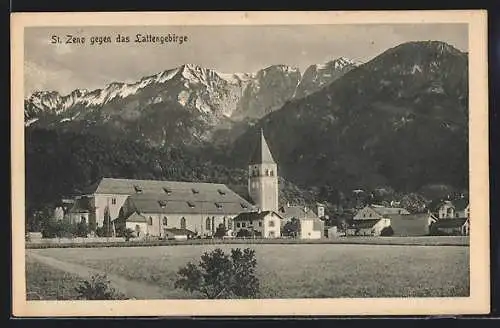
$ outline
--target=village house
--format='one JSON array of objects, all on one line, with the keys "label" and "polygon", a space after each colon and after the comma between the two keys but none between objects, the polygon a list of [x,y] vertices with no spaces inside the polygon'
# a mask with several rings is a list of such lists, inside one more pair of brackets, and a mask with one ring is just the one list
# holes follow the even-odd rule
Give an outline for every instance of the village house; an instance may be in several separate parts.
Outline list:
[{"label": "village house", "polygon": [[391,223],[390,219],[386,217],[381,217],[379,218],[374,218],[358,220],[353,220],[348,226],[346,230],[346,236],[380,236],[385,228],[389,228]]},{"label": "village house", "polygon": [[284,219],[279,214],[273,211],[259,211],[253,212],[241,213],[234,218],[234,235],[244,237],[280,238],[281,234],[281,221]]},{"label": "village house", "polygon": [[470,216],[469,201],[464,197],[454,200],[447,200],[439,202],[435,208],[435,213],[436,211],[438,219],[459,218],[469,218]]},{"label": "village house", "polygon": [[319,215],[324,218],[325,214],[324,205],[319,203],[317,205],[316,213],[306,206],[292,205],[288,203],[286,205],[280,207],[278,213],[284,218],[281,223],[282,227],[288,222],[294,219],[298,220],[298,226],[297,237],[301,239],[319,239],[323,237],[324,231],[324,222],[320,219]]},{"label": "village house", "polygon": [[359,220],[367,220],[380,219],[384,218],[388,215],[395,215],[393,214],[402,215],[406,215],[410,214],[408,210],[398,207],[388,207],[377,205],[371,204],[373,205],[368,205],[358,211],[353,218],[354,221]]},{"label": "village house", "polygon": [[436,235],[465,235],[463,236],[469,235],[470,226],[470,222],[469,218],[445,218],[439,220],[435,222],[431,225],[431,234]]}]

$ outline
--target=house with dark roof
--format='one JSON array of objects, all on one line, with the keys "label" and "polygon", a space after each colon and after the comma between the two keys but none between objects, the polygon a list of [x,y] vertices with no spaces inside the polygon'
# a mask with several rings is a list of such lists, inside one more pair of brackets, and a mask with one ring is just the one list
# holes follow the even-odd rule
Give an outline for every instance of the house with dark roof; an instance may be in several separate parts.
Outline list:
[{"label": "house with dark roof", "polygon": [[324,205],[320,203],[317,203],[317,212],[305,206],[295,205],[290,205],[289,203],[279,208],[278,213],[284,218],[282,221],[282,227],[288,222],[292,220],[298,220],[298,237],[302,239],[319,239],[323,237],[324,233],[324,223],[318,215],[318,213],[323,217],[325,216],[324,211]]},{"label": "house with dark roof", "polygon": [[469,218],[444,218],[438,220],[432,224],[430,229],[432,235],[469,235],[470,226],[470,222]]},{"label": "house with dark roof", "polygon": [[469,202],[467,198],[463,197],[458,199],[452,200],[447,200],[441,201],[434,207],[434,211],[439,219],[448,218],[469,218],[470,216]]},{"label": "house with dark roof", "polygon": [[408,210],[398,207],[389,207],[378,205],[371,204],[373,205],[368,205],[358,211],[353,218],[354,221],[359,220],[367,220],[387,218],[388,215],[406,215],[410,214]]},{"label": "house with dark roof", "polygon": [[281,236],[281,226],[280,224],[283,219],[281,215],[273,211],[255,211],[251,212],[241,213],[233,219],[234,225],[234,236],[241,237],[252,237],[273,238],[277,238]]}]

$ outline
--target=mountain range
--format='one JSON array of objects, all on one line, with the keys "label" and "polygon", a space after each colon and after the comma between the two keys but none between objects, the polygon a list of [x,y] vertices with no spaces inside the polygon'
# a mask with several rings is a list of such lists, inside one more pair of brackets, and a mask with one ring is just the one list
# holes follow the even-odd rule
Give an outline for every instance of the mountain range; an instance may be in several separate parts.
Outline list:
[{"label": "mountain range", "polygon": [[65,96],[53,91],[34,92],[25,102],[25,125],[35,125],[39,127],[64,129],[74,131],[82,130],[102,133],[107,130],[111,136],[118,130],[128,131],[131,137],[145,141],[153,145],[162,145],[166,143],[193,143],[211,140],[214,131],[231,127],[241,121],[257,120],[271,112],[280,108],[288,100],[304,96],[318,90],[326,84],[335,80],[356,64],[342,57],[321,65],[311,65],[302,77],[298,68],[282,65],[273,65],[262,69],[254,73],[240,73],[228,74],[190,64],[167,70],[141,79],[133,83],[114,82],[101,89],[91,91],[78,89]]},{"label": "mountain range", "polygon": [[[338,200],[343,191],[359,188],[386,186],[410,192],[432,185],[444,185],[462,189],[468,186],[468,54],[438,40],[405,43],[385,51],[368,62],[360,64],[342,57],[323,64],[313,64],[302,73],[296,68],[285,65],[273,65],[253,73],[222,73],[195,65],[184,65],[129,83],[115,82],[94,91],[76,90],[64,96],[56,92],[35,92],[25,100],[25,125],[33,144],[27,143],[27,162],[40,163],[58,155],[56,150],[51,156],[44,147],[57,142],[60,148],[84,147],[85,141],[76,145],[68,140],[85,136],[118,145],[117,141],[127,140],[149,149],[153,157],[157,149],[180,147],[184,166],[189,170],[203,162],[227,168],[226,175],[243,174],[258,132],[262,128],[280,168],[280,176],[304,189],[328,187],[330,191],[325,197]],[[99,153],[80,160],[88,162],[98,171],[100,167],[115,167],[107,173],[120,171],[122,175],[168,177],[167,170],[181,162],[164,163],[158,172],[157,160],[144,159],[144,165],[139,169],[132,166],[138,151],[127,150],[122,160],[127,166]],[[99,174],[87,172],[80,180],[65,184],[60,193]],[[38,131],[54,131],[59,137],[40,135],[40,141],[34,136]],[[36,181],[47,179],[56,181],[57,177],[36,177]],[[186,155],[194,159],[185,165]],[[204,178],[209,179],[211,175],[203,173]],[[38,168],[36,175],[44,175]]]}]

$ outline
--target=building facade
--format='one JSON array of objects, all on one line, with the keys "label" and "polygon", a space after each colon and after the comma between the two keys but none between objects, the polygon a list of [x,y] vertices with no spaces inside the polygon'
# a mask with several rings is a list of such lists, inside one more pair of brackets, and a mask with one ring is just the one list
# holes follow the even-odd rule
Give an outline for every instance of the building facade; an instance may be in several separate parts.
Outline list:
[{"label": "building facade", "polygon": [[281,222],[283,219],[279,214],[273,211],[259,211],[255,212],[242,213],[234,218],[234,228],[235,236],[242,237],[250,237],[273,238],[279,238],[281,235]]}]

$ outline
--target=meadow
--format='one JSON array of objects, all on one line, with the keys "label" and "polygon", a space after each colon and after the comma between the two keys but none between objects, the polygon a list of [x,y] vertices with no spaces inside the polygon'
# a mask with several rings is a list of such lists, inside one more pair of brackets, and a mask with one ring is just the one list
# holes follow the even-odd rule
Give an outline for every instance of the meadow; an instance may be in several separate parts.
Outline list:
[{"label": "meadow", "polygon": [[[257,258],[257,271],[261,286],[259,298],[310,298],[367,297],[448,297],[469,295],[469,246],[414,246],[333,244],[273,245],[252,244],[254,245],[204,245],[103,248],[69,248],[27,249],[28,259],[30,252],[69,263],[73,263],[128,279],[132,282],[138,282],[157,287],[161,298],[197,298],[198,296],[173,288],[177,270],[190,261],[197,262],[203,252],[219,247],[226,251],[238,247],[250,247],[255,249]],[[27,271],[33,270],[33,264],[28,263]],[[28,274],[28,282],[33,279],[33,275]]]},{"label": "meadow", "polygon": [[75,275],[67,273],[64,271],[55,269],[47,265],[35,261],[28,257],[26,258],[26,292],[27,300],[73,300],[77,298],[77,293],[75,289],[83,280],[83,279]]}]

